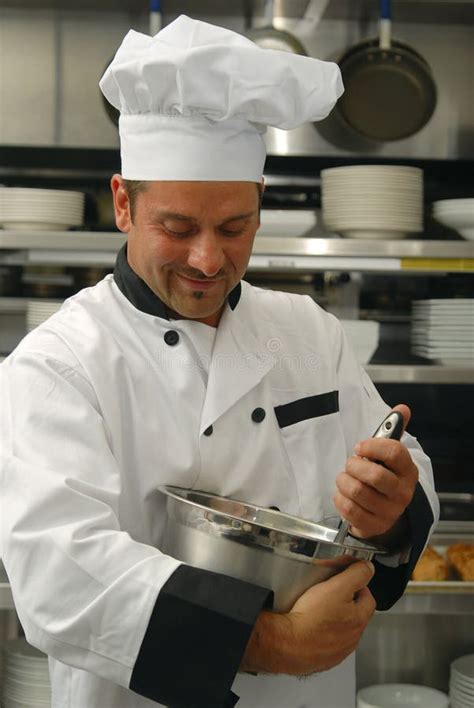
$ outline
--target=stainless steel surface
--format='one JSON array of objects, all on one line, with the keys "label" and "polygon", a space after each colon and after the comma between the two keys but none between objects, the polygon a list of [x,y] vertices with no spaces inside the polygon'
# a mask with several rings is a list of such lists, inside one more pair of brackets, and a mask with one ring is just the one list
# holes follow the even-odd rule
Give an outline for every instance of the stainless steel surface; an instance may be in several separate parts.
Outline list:
[{"label": "stainless steel surface", "polygon": [[302,593],[311,586],[330,577],[355,560],[372,559],[381,549],[348,536],[344,544],[335,543],[339,519],[334,518],[315,523],[277,511],[195,490],[189,490],[171,486],[163,486],[158,490],[167,496],[167,518],[161,551],[197,567],[221,573],[274,590],[274,607],[276,611],[287,611]]},{"label": "stainless steel surface", "polygon": [[[147,3],[143,0],[105,1],[98,4],[88,0],[79,5],[72,0],[0,0],[0,21],[3,31],[0,46],[0,63],[15,65],[16,71],[5,77],[2,103],[12,108],[0,125],[0,144],[17,145],[47,145],[105,147],[118,148],[117,131],[103,112],[97,87],[97,77],[130,28],[143,32],[148,32]],[[469,72],[464,69],[472,64],[472,5],[453,0],[429,0],[421,1],[396,0],[398,35],[421,51],[430,63],[443,97],[431,122],[414,137],[384,146],[376,151],[376,155],[436,158],[457,157],[468,158],[474,154],[471,125],[472,102]],[[300,39],[310,55],[322,59],[332,58],[350,45],[376,32],[377,3],[373,1],[331,0],[320,21],[316,22],[315,1],[285,0],[278,12],[278,27],[290,31]],[[294,131],[269,131],[267,142],[270,154],[315,155],[361,154],[354,145],[341,150],[323,138],[311,123]],[[178,0],[172,3],[165,3],[165,23],[169,22],[182,11],[198,18],[226,26],[239,32],[245,32],[242,2],[224,3],[220,0],[207,0],[197,6],[194,0]],[[32,62],[22,61],[25,44]],[[30,111],[32,96],[39,110]],[[84,37],[88,48],[84,52]]]},{"label": "stainless steel surface", "polygon": [[299,39],[287,31],[277,28],[274,23],[278,3],[274,0],[265,0],[265,17],[263,26],[253,27],[247,33],[249,38],[258,45],[266,49],[273,49],[303,55],[307,55],[306,51]]},{"label": "stainless steel surface", "polygon": [[445,384],[474,384],[474,362],[472,367],[452,367],[437,365],[430,366],[430,365],[368,365],[364,367],[374,383],[411,383],[424,384],[428,383]]},{"label": "stainless steel surface", "polygon": [[[435,582],[409,582],[405,595],[387,612],[377,612],[365,631],[356,653],[357,683],[359,687],[375,683],[392,682],[423,683],[446,691],[449,683],[449,667],[452,660],[473,650],[474,592],[474,583],[452,580]],[[439,552],[456,542],[474,542],[474,523],[465,524],[449,533],[445,533],[441,521],[429,541]]]},{"label": "stainless steel surface", "polygon": [[[321,256],[377,258],[381,257],[439,259],[474,259],[474,241],[410,240],[387,241],[383,240],[359,240],[339,238],[303,238],[257,237],[254,244],[253,253],[257,255],[272,254],[276,256]],[[48,231],[24,232],[0,229],[0,249],[26,249],[111,251],[117,252],[126,239],[125,233],[117,232],[86,232],[72,231],[64,232]]]},{"label": "stainless steel surface", "polygon": [[414,683],[432,686],[447,692],[449,681],[449,668],[451,661],[458,657],[473,652],[472,624],[473,620],[472,611],[468,616],[462,612],[454,614],[441,611],[434,613],[413,613],[402,615],[392,611],[375,614],[363,635],[356,654],[356,671],[358,687],[379,683],[392,682]]}]

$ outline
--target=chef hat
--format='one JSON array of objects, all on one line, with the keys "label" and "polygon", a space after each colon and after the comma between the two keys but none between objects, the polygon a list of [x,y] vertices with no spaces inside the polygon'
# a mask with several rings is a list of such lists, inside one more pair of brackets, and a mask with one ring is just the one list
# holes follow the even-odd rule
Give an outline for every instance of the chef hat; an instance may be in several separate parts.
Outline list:
[{"label": "chef hat", "polygon": [[264,135],[267,125],[289,130],[307,121],[321,120],[328,114],[343,91],[341,76],[336,64],[286,52],[262,48],[243,36],[232,31],[182,15],[153,37],[130,30],[100,81],[100,87],[107,100],[120,111],[119,127],[123,177],[132,180],[190,180],[261,181],[265,159]]}]

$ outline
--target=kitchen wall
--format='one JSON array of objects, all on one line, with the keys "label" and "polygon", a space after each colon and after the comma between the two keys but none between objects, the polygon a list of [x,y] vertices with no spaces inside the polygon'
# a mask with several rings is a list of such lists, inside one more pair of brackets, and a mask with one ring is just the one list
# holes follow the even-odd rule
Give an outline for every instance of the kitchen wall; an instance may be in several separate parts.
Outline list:
[{"label": "kitchen wall", "polygon": [[[102,11],[66,9],[23,7],[19,1],[12,8],[0,0],[0,144],[111,148],[118,147],[117,131],[105,114],[97,83],[107,63],[128,30],[148,31],[147,13],[127,11]],[[422,21],[424,12],[430,20],[430,3],[425,1],[417,20],[399,22],[394,28],[394,36],[412,45],[424,55],[432,67],[439,90],[438,104],[431,122],[413,138],[372,148],[358,147],[359,151],[378,156],[398,156],[432,158],[474,158],[474,129],[472,117],[474,75],[472,71],[474,61],[473,24],[460,22],[455,16],[451,23]],[[321,0],[311,0],[303,18],[277,19],[276,25],[294,31],[303,42],[310,55],[320,58],[335,58],[357,41],[376,34],[375,13],[370,18],[350,17],[333,17],[338,13],[320,13]],[[270,153],[334,155],[355,153],[353,145],[329,142],[312,124],[293,131],[270,131],[267,141]],[[232,14],[208,15],[195,11],[194,16],[243,32],[245,28],[243,13],[238,15],[239,3],[234,3]],[[189,11],[207,4],[167,1],[164,5],[166,22],[171,21],[182,9]],[[213,3],[211,10],[215,12],[217,3]],[[117,8],[126,6],[117,2]]]}]

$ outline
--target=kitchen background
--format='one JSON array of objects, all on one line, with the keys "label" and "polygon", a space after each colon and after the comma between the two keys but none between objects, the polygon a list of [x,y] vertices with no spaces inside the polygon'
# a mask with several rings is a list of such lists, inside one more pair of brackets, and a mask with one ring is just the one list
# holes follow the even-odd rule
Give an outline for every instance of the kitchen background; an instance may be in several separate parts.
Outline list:
[{"label": "kitchen background", "polygon": [[[474,361],[446,366],[414,353],[411,341],[413,302],[424,298],[473,299],[474,244],[434,218],[432,204],[436,200],[474,197],[474,0],[394,0],[393,5],[393,35],[416,49],[430,64],[437,89],[437,104],[430,122],[412,137],[392,142],[372,142],[357,136],[330,118],[289,132],[270,129],[267,135],[266,189],[263,205],[266,216],[265,236],[258,237],[247,278],[256,284],[308,294],[344,320],[379,322],[378,342],[365,365],[382,395],[388,403],[406,402],[414,409],[410,428],[432,457],[438,491],[444,495],[441,548],[462,532],[473,542],[474,463],[472,452],[472,398],[474,391]],[[67,233],[0,230],[0,355],[5,357],[31,326],[27,310],[45,299],[60,300],[112,271],[115,254],[124,239],[115,230],[108,184],[112,173],[119,170],[118,133],[104,106],[97,82],[129,28],[148,33],[149,21],[147,0],[0,0],[0,184],[6,187],[34,187],[77,190],[85,193],[84,225]],[[414,587],[390,613],[377,615],[359,649],[358,685],[392,680],[414,681],[448,690],[450,660],[473,650],[474,582],[462,588]],[[321,205],[321,169],[361,164],[421,167],[424,178],[424,230],[400,241],[342,239],[325,226]],[[378,33],[378,3],[373,0],[274,0],[274,26],[295,34],[311,57],[336,60],[350,47]],[[164,0],[162,7],[164,25],[183,13],[244,33],[266,24],[264,0]],[[5,639],[18,631],[6,580],[0,584],[0,607],[11,609],[0,614],[0,629]],[[292,237],[296,221],[312,213],[304,239],[280,239],[282,223]],[[270,217],[278,209],[278,226]]]}]

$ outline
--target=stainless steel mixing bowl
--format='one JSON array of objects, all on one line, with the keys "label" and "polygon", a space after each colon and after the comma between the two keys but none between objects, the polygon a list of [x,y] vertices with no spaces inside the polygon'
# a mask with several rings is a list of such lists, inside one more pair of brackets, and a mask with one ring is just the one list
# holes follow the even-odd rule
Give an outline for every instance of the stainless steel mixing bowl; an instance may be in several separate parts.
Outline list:
[{"label": "stainless steel mixing bowl", "polygon": [[287,612],[303,592],[313,585],[329,578],[356,560],[371,560],[375,554],[385,554],[384,549],[363,542],[348,535],[342,543],[334,543],[340,520],[337,516],[316,523],[277,511],[199,491],[172,486],[161,486],[158,490],[167,497],[167,515],[163,541],[160,550],[190,565],[230,576],[273,590],[275,611]]}]

